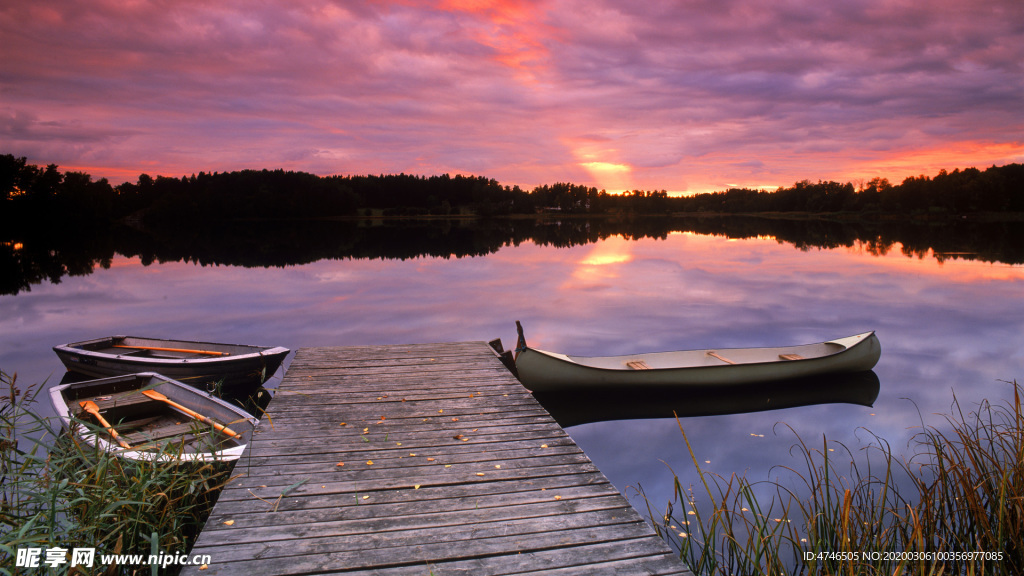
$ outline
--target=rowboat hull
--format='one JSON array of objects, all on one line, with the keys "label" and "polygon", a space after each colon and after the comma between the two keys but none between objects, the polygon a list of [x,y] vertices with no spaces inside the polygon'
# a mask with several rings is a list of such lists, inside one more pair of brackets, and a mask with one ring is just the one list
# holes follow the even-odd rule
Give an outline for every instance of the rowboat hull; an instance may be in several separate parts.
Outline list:
[{"label": "rowboat hull", "polygon": [[212,389],[216,383],[220,383],[224,391],[236,394],[254,393],[264,381],[275,373],[289,352],[286,348],[156,339],[127,336],[114,336],[56,346],[54,351],[68,370],[94,378],[100,378],[144,372],[155,372],[203,390]]},{"label": "rowboat hull", "polygon": [[[241,456],[258,422],[255,418],[243,410],[209,394],[161,375],[152,373],[141,373],[52,386],[49,391],[50,400],[65,429],[87,444],[130,460],[175,460],[184,462],[233,461]],[[169,400],[227,427],[237,438],[193,417],[166,402],[150,398],[142,394],[142,390],[154,390]],[[130,447],[123,447],[82,404],[88,401],[95,403],[102,417]]]},{"label": "rowboat hull", "polygon": [[521,346],[514,365],[518,376],[525,387],[534,391],[551,391],[638,386],[671,387],[675,388],[738,385],[871,370],[878,361],[881,351],[880,344],[873,331],[821,343],[784,347],[679,351],[604,357],[584,357],[564,355]]}]

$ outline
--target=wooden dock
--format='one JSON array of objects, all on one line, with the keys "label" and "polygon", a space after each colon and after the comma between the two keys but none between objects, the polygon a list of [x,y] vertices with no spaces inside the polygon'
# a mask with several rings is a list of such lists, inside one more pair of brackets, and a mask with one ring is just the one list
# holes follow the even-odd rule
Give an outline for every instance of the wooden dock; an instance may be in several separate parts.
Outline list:
[{"label": "wooden dock", "polygon": [[190,576],[349,573],[399,575],[488,575],[538,573],[568,575],[617,574],[689,574],[675,555],[565,432],[507,370],[484,342],[299,349],[245,454],[234,467],[236,478],[225,488],[190,555],[209,554],[212,562],[205,568],[187,567],[182,573]]}]

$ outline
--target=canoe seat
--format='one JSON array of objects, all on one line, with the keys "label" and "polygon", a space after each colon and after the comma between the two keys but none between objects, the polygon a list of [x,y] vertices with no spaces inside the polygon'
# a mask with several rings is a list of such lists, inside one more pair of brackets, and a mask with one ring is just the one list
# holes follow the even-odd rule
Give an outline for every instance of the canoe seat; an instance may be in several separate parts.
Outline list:
[{"label": "canoe seat", "polygon": [[733,361],[720,355],[716,352],[712,351],[708,351],[705,355],[710,356],[729,364],[737,364]]},{"label": "canoe seat", "polygon": [[783,360],[799,360],[804,359],[803,357],[798,354],[781,354],[780,353],[779,358]]},{"label": "canoe seat", "polygon": [[634,370],[645,370],[650,369],[650,366],[646,364],[646,362],[642,360],[634,360],[626,362],[626,366]]}]

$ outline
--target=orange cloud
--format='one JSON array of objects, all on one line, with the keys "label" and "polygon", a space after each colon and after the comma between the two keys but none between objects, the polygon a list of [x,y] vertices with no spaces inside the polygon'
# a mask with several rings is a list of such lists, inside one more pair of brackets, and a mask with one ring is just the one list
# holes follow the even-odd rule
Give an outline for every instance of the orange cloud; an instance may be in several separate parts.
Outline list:
[{"label": "orange cloud", "polygon": [[480,26],[471,32],[473,39],[494,50],[493,60],[521,73],[520,79],[532,82],[536,81],[535,72],[545,69],[544,63],[549,59],[549,51],[539,39],[551,31],[542,24],[541,10],[535,2],[515,0],[442,0],[437,7],[443,10],[468,14],[478,18]]},{"label": "orange cloud", "polygon": [[596,161],[580,163],[598,183],[598,187],[606,190],[610,192],[619,192],[629,189],[629,177],[631,172],[631,168],[624,164],[620,164]]},{"label": "orange cloud", "polygon": [[950,171],[957,168],[977,167],[982,169],[988,166],[1024,162],[1024,142],[995,142],[963,141],[920,150],[900,150],[894,151],[884,157],[871,160],[866,164],[853,167],[849,172],[848,178],[881,176],[890,178],[893,184],[899,184],[905,177],[921,175],[932,177],[943,169]]}]

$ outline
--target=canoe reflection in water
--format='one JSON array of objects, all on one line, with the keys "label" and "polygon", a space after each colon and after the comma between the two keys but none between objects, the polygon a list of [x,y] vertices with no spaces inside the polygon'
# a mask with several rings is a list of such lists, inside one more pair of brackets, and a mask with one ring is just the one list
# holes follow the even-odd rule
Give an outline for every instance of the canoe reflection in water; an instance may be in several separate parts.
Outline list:
[{"label": "canoe reflection in water", "polygon": [[727,390],[710,388],[675,391],[661,387],[637,387],[605,388],[584,392],[534,392],[534,396],[563,427],[610,420],[641,419],[716,415],[755,412],[829,403],[843,403],[872,406],[880,392],[880,381],[874,371],[857,372],[755,384],[730,386]]}]

